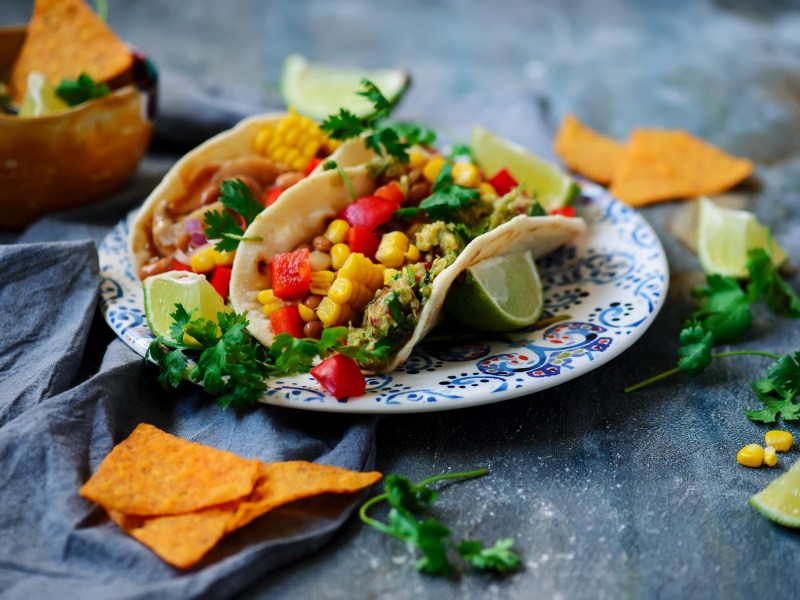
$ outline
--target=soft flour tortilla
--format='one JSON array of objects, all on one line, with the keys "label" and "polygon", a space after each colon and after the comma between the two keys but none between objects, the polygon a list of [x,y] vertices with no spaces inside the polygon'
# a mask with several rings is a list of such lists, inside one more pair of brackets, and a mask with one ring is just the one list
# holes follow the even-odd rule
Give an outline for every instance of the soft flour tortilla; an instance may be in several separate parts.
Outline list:
[{"label": "soft flour tortilla", "polygon": [[[288,113],[278,112],[245,118],[234,127],[208,140],[182,157],[168,172],[142,205],[131,227],[129,237],[129,254],[134,275],[138,275],[141,267],[152,257],[147,247],[149,238],[147,228],[161,200],[181,198],[188,193],[188,185],[201,170],[209,165],[217,164],[221,165],[229,160],[258,155],[253,148],[254,139],[262,128],[276,126]],[[344,144],[330,157],[343,167],[348,167],[363,164],[375,155],[360,144]],[[306,178],[282,194],[276,203],[289,201],[294,194],[294,190],[311,178]],[[318,167],[314,174],[322,170]]]},{"label": "soft flour tortilla", "polygon": [[[296,190],[286,202],[277,202],[266,209],[258,216],[245,233],[246,237],[261,237],[261,242],[241,242],[234,261],[230,290],[231,304],[236,312],[248,311],[249,330],[254,337],[268,347],[275,337],[269,318],[264,315],[257,296],[260,291],[270,288],[269,263],[276,254],[289,251],[323,233],[329,220],[352,202],[338,171],[321,172],[291,189]],[[483,260],[502,255],[531,250],[536,258],[542,257],[586,230],[583,219],[558,216],[530,217],[520,215],[470,242],[452,265],[443,270],[434,280],[429,298],[420,314],[419,321],[411,337],[397,352],[382,372],[392,371],[406,360],[414,347],[441,319],[441,309],[450,286],[463,270]],[[346,169],[357,197],[372,193],[376,184],[368,173],[367,166],[363,165]]]}]

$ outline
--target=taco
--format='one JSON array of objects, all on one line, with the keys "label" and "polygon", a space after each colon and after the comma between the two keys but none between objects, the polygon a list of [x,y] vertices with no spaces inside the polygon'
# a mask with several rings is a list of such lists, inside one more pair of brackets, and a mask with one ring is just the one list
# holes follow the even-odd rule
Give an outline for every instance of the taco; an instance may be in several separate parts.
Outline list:
[{"label": "taco", "polygon": [[[133,273],[141,279],[175,269],[192,270],[208,274],[216,266],[231,267],[234,253],[217,253],[212,260],[192,261],[192,257],[200,251],[210,252],[212,247],[207,237],[206,215],[211,212],[224,213],[227,209],[221,198],[221,184],[226,181],[237,181],[243,183],[238,191],[247,194],[260,208],[272,203],[287,189],[304,180],[337,145],[325,136],[314,121],[291,110],[287,113],[275,113],[246,118],[233,128],[210,139],[187,154],[175,164],[146,200],[133,222],[129,237],[129,250]],[[242,226],[240,215],[234,215]],[[351,160],[362,160],[357,155]]]},{"label": "taco", "polygon": [[[416,344],[442,319],[442,308],[449,289],[465,269],[489,258],[530,250],[537,259],[583,232],[586,224],[580,218],[549,215],[503,170],[488,182],[474,163],[449,161],[428,147],[411,147],[407,164],[375,155],[359,141],[350,141],[334,153],[326,166],[336,163],[343,169],[320,171],[292,191],[291,198],[266,208],[249,226],[244,237],[261,240],[241,243],[234,262],[229,296],[235,312],[247,312],[250,334],[269,347],[277,334],[287,332],[293,336],[319,338],[324,327],[348,326],[347,345],[363,347],[369,357],[358,362],[366,372],[390,372],[405,361]],[[344,168],[341,162],[352,163],[356,156],[370,158],[364,163]]]}]

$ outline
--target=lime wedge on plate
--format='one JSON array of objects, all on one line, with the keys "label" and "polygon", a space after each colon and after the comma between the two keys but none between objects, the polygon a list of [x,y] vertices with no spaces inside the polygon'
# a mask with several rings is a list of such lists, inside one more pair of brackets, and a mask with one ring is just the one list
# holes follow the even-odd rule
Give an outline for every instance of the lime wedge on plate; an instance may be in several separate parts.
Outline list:
[{"label": "lime wedge on plate", "polygon": [[281,93],[284,101],[288,106],[292,106],[299,112],[313,118],[322,119],[338,112],[340,108],[346,108],[361,118],[375,112],[372,102],[356,93],[363,90],[361,79],[368,79],[374,83],[390,103],[394,104],[404,92],[409,82],[409,74],[400,70],[369,70],[339,67],[310,63],[301,55],[290,55],[284,62],[281,78]]},{"label": "lime wedge on plate", "polygon": [[796,461],[788,471],[771,483],[763,490],[750,498],[749,502],[756,510],[769,519],[784,526],[796,528],[800,527],[800,461]]},{"label": "lime wedge on plate", "polygon": [[527,191],[532,194],[548,212],[568,205],[579,192],[579,188],[572,179],[557,166],[533,154],[523,147],[515,143],[499,137],[483,127],[477,126],[472,129],[471,144],[474,156],[479,166],[489,178],[505,167],[518,183],[525,184]]},{"label": "lime wedge on plate", "polygon": [[449,291],[444,306],[445,313],[451,318],[468,327],[484,331],[499,332],[513,331],[533,324],[539,319],[543,308],[543,295],[541,281],[531,253],[521,253],[500,256],[482,261],[466,270],[466,279],[463,285],[453,285]]},{"label": "lime wedge on plate", "polygon": [[[758,222],[753,214],[747,211],[724,208],[703,197],[698,200],[697,253],[701,265],[707,273],[715,273],[736,277],[747,277],[747,250],[757,248],[767,249],[770,237],[768,228]],[[786,253],[772,239],[771,250],[773,264],[780,265],[787,259]]]},{"label": "lime wedge on plate", "polygon": [[28,76],[27,87],[26,92],[21,102],[19,113],[19,117],[38,117],[69,109],[68,105],[56,95],[54,87],[49,83],[43,74],[36,72],[31,72]]},{"label": "lime wedge on plate", "polygon": [[[145,316],[149,327],[155,336],[163,336],[171,339],[169,329],[173,322],[171,314],[175,312],[176,304],[181,304],[188,312],[196,309],[191,318],[203,318],[217,322],[217,313],[230,311],[219,294],[203,275],[185,271],[170,271],[165,273],[149,277],[143,282]],[[193,340],[187,335],[183,341],[190,344]]]}]

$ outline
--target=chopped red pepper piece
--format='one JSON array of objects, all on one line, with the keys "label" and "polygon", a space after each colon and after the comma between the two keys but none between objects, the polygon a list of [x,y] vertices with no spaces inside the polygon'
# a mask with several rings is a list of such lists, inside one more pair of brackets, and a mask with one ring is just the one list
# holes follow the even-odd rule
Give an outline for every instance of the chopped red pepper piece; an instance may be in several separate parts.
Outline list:
[{"label": "chopped red pepper piece", "polygon": [[373,230],[391,219],[395,211],[399,208],[399,204],[387,199],[375,196],[364,196],[346,207],[340,214],[351,226],[360,226],[369,230]]},{"label": "chopped red pepper piece", "polygon": [[517,182],[506,169],[502,169],[490,179],[489,182],[496,191],[498,195],[503,196],[518,186]]},{"label": "chopped red pepper piece", "polygon": [[273,311],[270,315],[270,320],[274,334],[287,333],[296,338],[302,338],[304,322],[296,306],[285,306]]},{"label": "chopped red pepper piece", "polygon": [[286,300],[295,300],[304,299],[309,290],[311,278],[311,266],[308,248],[302,248],[292,252],[275,254],[269,266],[272,289],[276,297]]},{"label": "chopped red pepper piece", "polygon": [[376,252],[380,243],[380,237],[368,229],[358,225],[354,225],[348,231],[346,237],[346,243],[352,253],[360,253],[371,260],[374,260]]},{"label": "chopped red pepper piece", "polygon": [[273,187],[264,192],[264,206],[269,206],[275,202],[283,192],[285,188],[277,187]]},{"label": "chopped red pepper piece", "polygon": [[386,199],[393,202],[399,206],[402,204],[405,198],[404,194],[397,181],[391,181],[391,182],[375,190],[374,196]]},{"label": "chopped red pepper piece", "polygon": [[191,267],[173,257],[172,265],[171,266],[171,270],[184,271],[192,271]]},{"label": "chopped red pepper piece", "polygon": [[323,159],[318,157],[313,157],[309,162],[304,171],[305,176],[309,176],[318,165],[321,164]]},{"label": "chopped red pepper piece", "polygon": [[310,371],[312,376],[328,391],[338,400],[353,396],[363,395],[366,389],[366,382],[363,374],[353,359],[341,354],[336,354],[321,362]]},{"label": "chopped red pepper piece", "polygon": [[567,217],[575,217],[575,210],[573,206],[565,206],[565,207],[553,209],[551,212],[552,215],[559,215]]},{"label": "chopped red pepper piece", "polygon": [[230,281],[231,280],[232,268],[221,266],[217,266],[213,271],[210,278],[210,283],[223,299],[227,301],[229,293]]}]

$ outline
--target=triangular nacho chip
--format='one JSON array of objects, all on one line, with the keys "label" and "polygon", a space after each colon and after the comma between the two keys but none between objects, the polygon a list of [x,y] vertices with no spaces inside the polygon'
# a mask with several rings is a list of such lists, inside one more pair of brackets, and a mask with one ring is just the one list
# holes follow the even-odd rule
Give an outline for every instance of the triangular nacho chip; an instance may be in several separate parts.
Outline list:
[{"label": "triangular nacho chip", "polygon": [[79,491],[80,495],[108,509],[120,511],[129,515],[171,515],[185,513],[245,497],[252,492],[258,475],[259,461],[245,459],[228,452],[177,438],[147,424],[139,424],[128,438],[113,448],[100,465],[97,471]]},{"label": "triangular nacho chip", "polygon": [[106,82],[118,77],[130,69],[133,60],[129,49],[93,11],[81,0],[36,0],[33,14],[28,26],[26,39],[13,67],[11,77],[11,89],[14,100],[19,103],[25,93],[29,73],[33,71],[42,73],[54,87],[64,79],[75,79],[83,72],[88,73],[95,82]]},{"label": "triangular nacho chip", "polygon": [[753,165],[751,161],[730,156],[717,148],[683,131],[653,130],[634,130],[621,158],[610,189],[611,194],[630,205],[639,206],[661,201],[720,193],[733,187],[748,177],[753,171]]},{"label": "triangular nacho chip", "polygon": [[611,138],[601,135],[595,131],[583,125],[575,116],[568,114],[562,122],[554,144],[554,151],[569,169],[594,181],[604,185],[611,182],[624,149],[622,144]]}]

